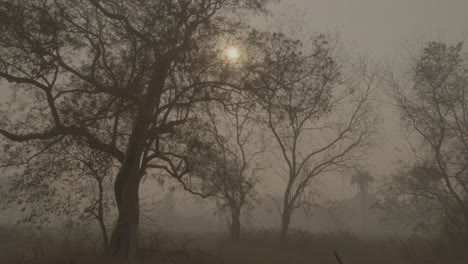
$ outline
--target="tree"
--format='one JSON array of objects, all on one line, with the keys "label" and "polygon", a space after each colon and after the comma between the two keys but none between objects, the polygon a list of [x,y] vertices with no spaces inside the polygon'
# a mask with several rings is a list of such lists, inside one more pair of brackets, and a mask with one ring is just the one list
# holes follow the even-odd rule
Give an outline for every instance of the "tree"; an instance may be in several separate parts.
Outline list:
[{"label": "tree", "polygon": [[362,212],[363,230],[364,234],[367,230],[367,225],[366,221],[368,204],[367,205],[368,193],[372,188],[372,185],[375,179],[370,174],[368,171],[364,171],[357,169],[356,170],[356,174],[353,174],[351,179],[351,183],[352,185],[356,185],[361,195],[362,201]]},{"label": "tree", "polygon": [[317,176],[330,173],[346,166],[360,158],[372,140],[376,120],[373,116],[370,95],[377,86],[376,72],[362,63],[357,75],[345,77],[345,65],[336,58],[337,44],[324,35],[317,35],[303,41],[289,37],[282,33],[268,33],[252,32],[250,41],[254,47],[251,56],[256,59],[247,67],[252,74],[245,83],[256,96],[265,124],[275,141],[280,158],[285,163],[285,170],[281,173],[285,184],[285,188],[281,216],[281,243],[286,243],[288,230],[294,210],[300,207],[312,205],[313,192],[309,192],[312,181]]},{"label": "tree", "polygon": [[[15,167],[17,172],[13,172],[12,183],[8,186],[9,190],[5,203],[19,205],[24,215],[17,223],[32,224],[41,229],[45,225],[66,219],[85,224],[92,220],[96,220],[101,231],[104,248],[108,245],[108,238],[104,214],[110,210],[112,197],[109,193],[112,180],[113,166],[110,157],[99,152],[77,146],[84,144],[71,139],[62,137],[52,141],[42,142],[36,142],[25,147],[19,147],[14,144],[4,144],[5,155],[0,160],[1,165],[7,168]],[[29,155],[28,151],[32,152],[37,149],[41,149],[40,155]]]},{"label": "tree", "polygon": [[104,153],[120,164],[114,186],[115,198],[119,215],[110,240],[109,253],[128,257],[130,263],[135,260],[139,215],[138,192],[139,184],[147,169],[152,168],[163,170],[182,183],[189,169],[184,164],[185,157],[169,151],[165,139],[190,117],[196,102],[210,100],[215,89],[224,85],[215,73],[219,70],[219,39],[241,27],[232,13],[261,10],[267,0],[224,0],[176,1],[172,0],[110,1],[31,0],[14,2],[0,1],[0,78],[9,82],[16,96],[12,105],[18,108],[14,115],[8,110],[3,111],[0,123],[0,134],[12,141],[26,144],[37,141],[52,141],[60,137],[78,138],[87,144],[88,148]]},{"label": "tree", "polygon": [[389,71],[386,77],[390,95],[400,113],[403,123],[411,140],[418,143],[414,148],[418,161],[406,176],[398,180],[401,193],[408,193],[415,198],[424,199],[434,205],[449,218],[453,218],[454,208],[463,218],[465,235],[468,242],[468,179],[467,175],[468,163],[468,129],[467,115],[468,69],[462,55],[462,43],[452,46],[437,42],[430,42],[417,54],[412,54],[409,62],[410,66],[407,75],[401,78],[394,73]]},{"label": "tree", "polygon": [[450,200],[441,180],[441,176],[432,177],[438,174],[432,169],[425,167],[421,164],[405,164],[389,177],[385,183],[379,188],[378,193],[380,198],[376,204],[376,208],[384,212],[385,216],[384,220],[407,233],[408,229],[415,231],[421,230],[421,226],[426,236],[429,233],[447,236],[458,240],[464,232],[463,214],[453,200]]},{"label": "tree", "polygon": [[221,201],[220,206],[226,208],[230,216],[230,239],[237,242],[241,235],[241,223],[240,218],[243,212],[253,205],[256,195],[255,187],[259,181],[257,173],[261,168],[255,162],[259,155],[264,152],[266,148],[262,142],[262,136],[254,118],[255,104],[242,102],[225,106],[221,108],[212,103],[205,106],[207,117],[207,130],[204,148],[208,151],[200,151],[196,145],[195,153],[205,153],[201,155],[192,155],[192,162],[199,165],[193,167],[192,173],[204,174],[204,179],[205,188],[215,190],[216,202],[218,207],[218,197]]}]

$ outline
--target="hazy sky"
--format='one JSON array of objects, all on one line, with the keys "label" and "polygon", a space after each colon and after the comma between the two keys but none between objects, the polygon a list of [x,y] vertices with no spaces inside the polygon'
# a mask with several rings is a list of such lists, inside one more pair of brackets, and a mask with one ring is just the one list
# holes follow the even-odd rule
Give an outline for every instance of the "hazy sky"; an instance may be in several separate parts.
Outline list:
[{"label": "hazy sky", "polygon": [[[468,36],[468,0],[283,0],[277,9],[282,11],[289,10],[299,10],[305,14],[304,20],[305,26],[309,31],[320,31],[339,32],[342,39],[345,43],[347,48],[353,48],[358,51],[367,53],[371,58],[396,62],[401,60],[405,53],[404,45],[416,42],[422,38],[428,40],[438,40],[450,42],[464,41]],[[392,112],[390,106],[383,106],[382,115],[384,120],[382,133],[383,139],[369,161],[372,165],[371,171],[377,175],[388,174],[392,164],[396,160],[394,148],[404,144],[401,134],[397,116]],[[347,196],[355,192],[347,186],[343,186],[337,178],[329,185],[334,189],[334,193],[341,193]],[[6,89],[0,89],[0,103],[6,94]]]},{"label": "hazy sky", "polygon": [[[281,12],[296,12],[303,13],[305,28],[310,31],[331,32],[338,32],[341,39],[345,42],[346,48],[365,54],[379,62],[386,62],[395,63],[395,67],[401,64],[407,54],[406,47],[414,48],[422,40],[437,40],[451,43],[465,40],[468,36],[468,0],[283,0],[277,9]],[[398,115],[394,113],[390,105],[382,105],[381,114],[383,119],[382,130],[382,140],[375,149],[373,154],[366,163],[371,164],[370,169],[377,177],[390,173],[394,163],[398,158],[394,147],[405,149],[406,144],[401,132]],[[349,179],[345,179],[345,187],[342,183],[340,176],[327,181],[336,197],[350,196],[356,191],[348,186]]]},{"label": "hazy sky", "polygon": [[468,0],[462,0],[283,0],[281,6],[295,6],[306,13],[305,22],[308,28],[321,31],[326,30],[339,30],[345,40],[355,42],[357,48],[368,51],[370,55],[380,57],[385,56],[392,57],[401,53],[401,45],[408,41],[412,42],[421,36],[432,39],[451,41],[460,41],[468,37]]}]

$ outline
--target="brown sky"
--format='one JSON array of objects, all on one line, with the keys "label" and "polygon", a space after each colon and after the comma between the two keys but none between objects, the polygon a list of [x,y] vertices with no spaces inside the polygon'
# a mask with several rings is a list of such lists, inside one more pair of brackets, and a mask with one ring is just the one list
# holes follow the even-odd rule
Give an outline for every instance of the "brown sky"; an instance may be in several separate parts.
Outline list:
[{"label": "brown sky", "polygon": [[450,41],[458,41],[468,37],[468,0],[463,0],[283,0],[281,6],[295,6],[306,13],[306,25],[313,30],[333,30],[338,29],[346,40],[355,42],[358,48],[368,51],[371,55],[379,57],[386,56],[392,57],[401,53],[401,44],[407,41],[412,41],[417,37],[433,38]]},{"label": "brown sky", "polygon": [[[390,62],[397,67],[402,64],[407,53],[407,47],[413,48],[423,40],[434,40],[452,43],[468,39],[468,0],[283,0],[276,10],[280,12],[298,12],[304,14],[305,28],[310,31],[317,31],[338,32],[348,49],[352,49],[365,54],[379,62]],[[381,135],[382,139],[376,147],[367,162],[373,174],[380,178],[391,172],[395,162],[400,154],[395,148],[405,149],[409,152],[401,131],[398,115],[394,113],[391,106],[386,104],[381,107],[381,116],[383,120]],[[349,179],[345,179],[344,186],[341,177],[333,177],[326,182],[337,198],[351,195],[356,191],[348,185]]]},{"label": "brown sky", "polygon": [[[304,13],[305,27],[311,31],[324,31],[339,32],[341,37],[349,47],[353,47],[360,52],[364,52],[376,60],[386,60],[400,63],[405,54],[403,46],[423,38],[429,40],[438,40],[450,42],[463,41],[468,37],[468,0],[283,0],[278,10],[299,10]],[[381,112],[383,120],[382,131],[383,139],[374,152],[368,163],[372,164],[371,171],[377,175],[383,175],[388,173],[396,159],[394,148],[404,145],[398,122],[398,118],[392,111],[390,106],[384,105]],[[337,177],[328,183],[337,197],[350,196],[354,191],[350,187],[341,183],[341,178]],[[6,89],[0,86],[0,102],[6,97]],[[277,190],[279,186],[270,186]]]}]

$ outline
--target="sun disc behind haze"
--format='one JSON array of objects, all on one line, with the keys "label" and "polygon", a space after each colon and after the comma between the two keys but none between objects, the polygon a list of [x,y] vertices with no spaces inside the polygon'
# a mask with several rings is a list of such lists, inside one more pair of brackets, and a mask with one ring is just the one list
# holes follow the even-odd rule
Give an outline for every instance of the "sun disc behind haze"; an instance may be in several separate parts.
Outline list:
[{"label": "sun disc behind haze", "polygon": [[238,49],[235,47],[229,47],[227,51],[227,57],[231,60],[236,60],[238,59],[240,55]]}]

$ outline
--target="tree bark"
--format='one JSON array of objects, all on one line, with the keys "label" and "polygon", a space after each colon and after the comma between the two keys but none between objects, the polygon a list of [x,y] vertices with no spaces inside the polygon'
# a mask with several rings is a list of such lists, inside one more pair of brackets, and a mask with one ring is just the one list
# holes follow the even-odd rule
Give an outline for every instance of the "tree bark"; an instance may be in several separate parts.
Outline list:
[{"label": "tree bark", "polygon": [[232,210],[231,229],[231,237],[231,241],[239,241],[240,239],[241,226],[240,219],[240,215],[241,209],[239,208],[235,208]]}]

